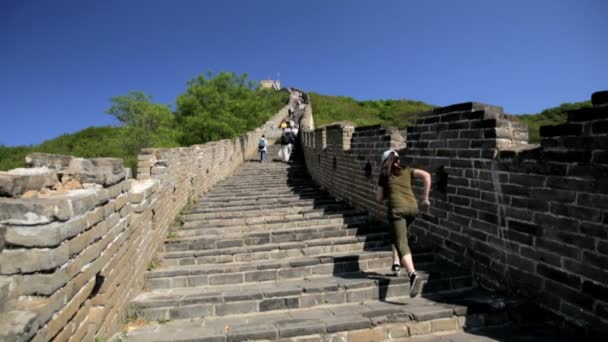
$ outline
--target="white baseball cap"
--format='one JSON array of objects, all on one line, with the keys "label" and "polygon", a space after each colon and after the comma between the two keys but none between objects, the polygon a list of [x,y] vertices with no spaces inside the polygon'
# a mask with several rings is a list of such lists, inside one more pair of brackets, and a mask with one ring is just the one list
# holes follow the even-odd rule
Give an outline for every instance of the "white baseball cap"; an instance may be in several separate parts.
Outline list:
[{"label": "white baseball cap", "polygon": [[399,156],[397,152],[395,150],[389,149],[390,150],[385,151],[382,156],[382,164],[384,164],[384,163],[388,157],[389,157],[391,153],[394,153],[396,158],[399,158]]}]

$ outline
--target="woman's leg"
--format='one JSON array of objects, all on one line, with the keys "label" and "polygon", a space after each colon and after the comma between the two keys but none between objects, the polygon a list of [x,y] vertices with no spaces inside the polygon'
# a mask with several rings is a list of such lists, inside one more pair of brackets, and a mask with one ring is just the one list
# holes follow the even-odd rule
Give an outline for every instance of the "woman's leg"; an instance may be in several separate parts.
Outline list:
[{"label": "woman's leg", "polygon": [[390,219],[392,228],[393,242],[393,257],[396,251],[399,257],[396,259],[401,261],[401,265],[404,266],[409,274],[415,272],[415,268],[408,242],[407,231],[407,226],[413,219],[409,216],[401,212],[397,209],[392,209]]}]

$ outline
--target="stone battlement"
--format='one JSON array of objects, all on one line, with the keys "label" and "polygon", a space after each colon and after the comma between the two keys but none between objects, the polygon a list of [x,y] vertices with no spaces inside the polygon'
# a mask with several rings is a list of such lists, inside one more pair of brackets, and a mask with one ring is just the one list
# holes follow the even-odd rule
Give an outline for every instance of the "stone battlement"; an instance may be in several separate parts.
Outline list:
[{"label": "stone battlement", "polygon": [[[144,275],[164,240],[175,217],[184,207],[234,171],[249,156],[257,150],[258,140],[264,132],[264,126],[237,138],[183,148],[163,149],[144,149],[138,158],[137,179],[131,179],[121,160],[112,158],[83,158],[35,153],[28,156],[27,162],[35,168],[14,170],[0,173],[0,201],[0,341],[94,340],[96,336],[111,336],[125,322],[128,302],[143,289]],[[275,127],[288,115],[286,106],[270,119],[270,125]]]},{"label": "stone battlement", "polygon": [[[544,308],[573,324],[592,330],[608,331],[608,272],[605,267],[608,263],[608,112],[606,92],[593,94],[593,107],[570,112],[566,124],[541,127],[541,145],[529,145],[527,127],[504,114],[502,108],[478,103],[465,103],[435,109],[418,115],[415,125],[405,131],[377,126],[359,127],[336,125],[313,130],[312,124],[303,127],[302,141],[307,167],[315,182],[337,197],[345,200],[380,220],[385,220],[385,208],[374,200],[382,152],[390,148],[398,150],[403,163],[429,171],[433,177],[431,197],[432,207],[422,210],[411,229],[417,238],[431,243],[443,257],[472,270],[481,285],[529,296],[538,296],[538,303]],[[414,184],[418,192],[421,184]]]}]

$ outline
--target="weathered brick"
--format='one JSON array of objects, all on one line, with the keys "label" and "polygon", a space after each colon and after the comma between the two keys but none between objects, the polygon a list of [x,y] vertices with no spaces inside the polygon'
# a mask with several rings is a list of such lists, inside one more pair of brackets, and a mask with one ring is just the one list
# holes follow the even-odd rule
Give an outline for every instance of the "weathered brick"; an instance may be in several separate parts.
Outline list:
[{"label": "weathered brick", "polygon": [[409,325],[409,335],[411,336],[424,335],[430,334],[432,330],[431,326],[431,322],[427,321],[425,322],[421,322],[413,323]]},{"label": "weathered brick", "polygon": [[608,195],[603,194],[599,194],[579,193],[576,198],[577,205],[594,208],[608,209]]},{"label": "weathered brick", "polygon": [[536,236],[541,236],[543,231],[542,227],[541,227],[537,225],[519,221],[512,220],[508,220],[507,222],[509,229],[512,229],[522,233],[528,234]]},{"label": "weathered brick", "polygon": [[562,125],[546,126],[540,126],[540,136],[543,137],[559,136],[574,135],[580,135],[582,132],[582,126],[579,124],[560,124]]},{"label": "weathered brick", "polygon": [[581,281],[580,277],[573,275],[568,272],[554,268],[550,267],[544,265],[539,263],[537,266],[537,272],[541,275],[550,279],[569,286],[578,289],[580,285]]},{"label": "weathered brick", "polygon": [[380,342],[385,340],[385,334],[383,330],[379,329],[369,329],[365,330],[354,331],[348,332],[348,342]]}]

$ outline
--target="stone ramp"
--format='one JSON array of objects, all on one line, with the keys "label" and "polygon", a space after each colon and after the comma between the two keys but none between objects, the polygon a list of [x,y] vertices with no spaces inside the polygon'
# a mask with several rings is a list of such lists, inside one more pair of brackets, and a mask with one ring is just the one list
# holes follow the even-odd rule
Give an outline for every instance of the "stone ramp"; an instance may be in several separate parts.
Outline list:
[{"label": "stone ramp", "polygon": [[[129,317],[147,321],[144,327],[130,331],[122,337],[129,341],[233,341],[256,340],[314,341],[333,335],[365,342],[368,334],[378,341],[443,331],[456,331],[468,326],[483,327],[503,324],[509,321],[509,311],[515,304],[474,288],[472,276],[452,264],[437,259],[430,249],[419,245],[412,246],[417,267],[423,278],[421,298],[408,298],[409,282],[405,276],[395,277],[388,273],[392,259],[386,227],[369,220],[367,214],[333,198],[316,187],[307,175],[303,165],[252,161],[245,163],[233,176],[219,183],[185,214],[183,227],[168,238],[160,255],[160,267],[147,272],[143,292],[130,303]],[[269,156],[275,155],[279,146],[269,146]]]}]

